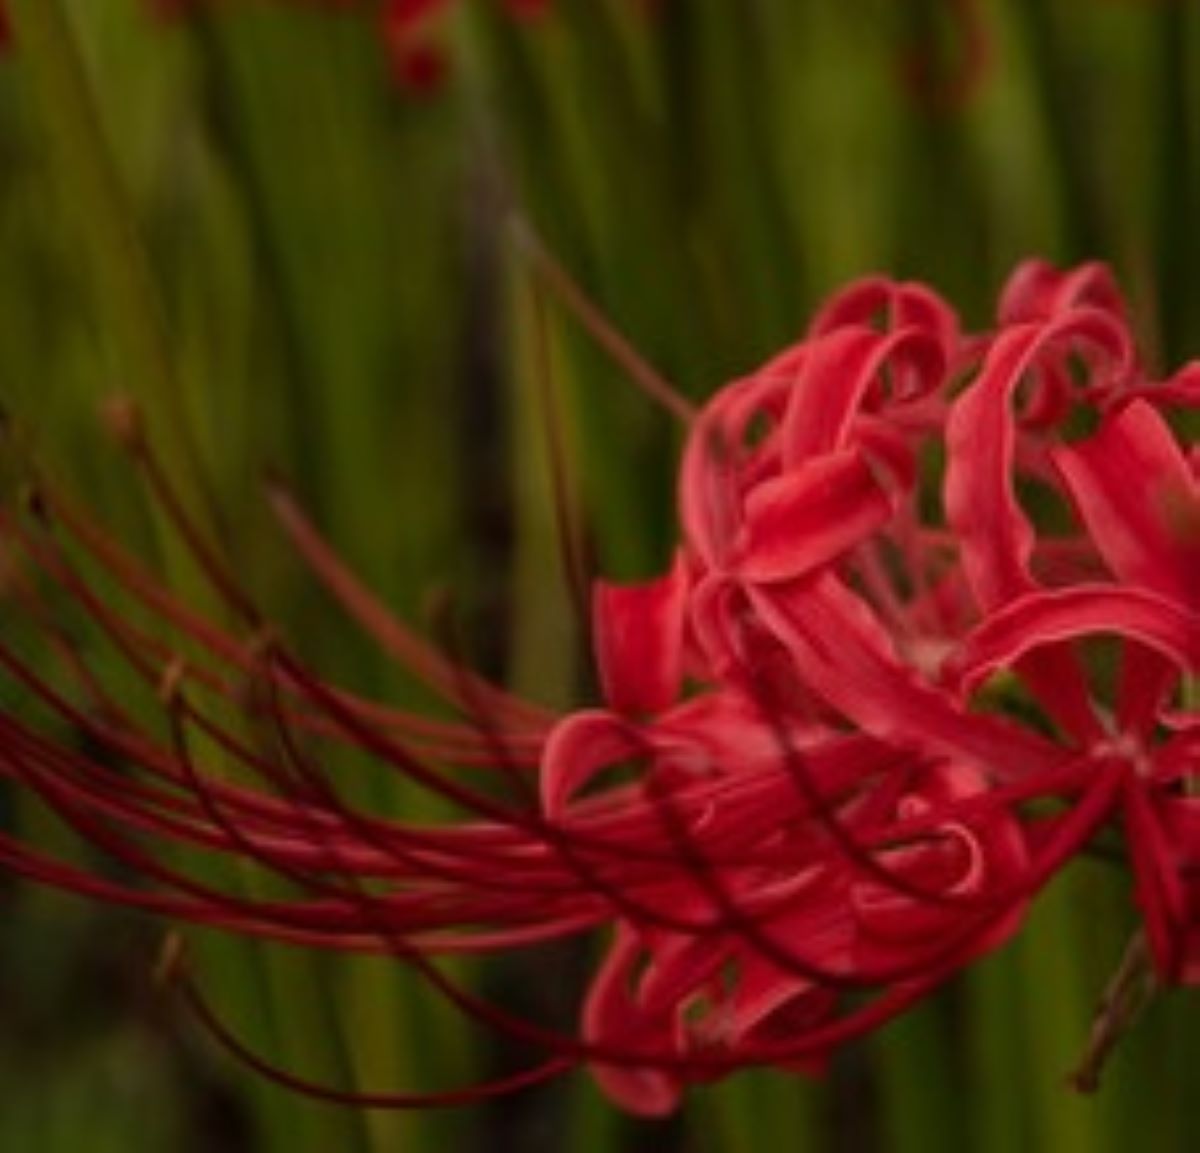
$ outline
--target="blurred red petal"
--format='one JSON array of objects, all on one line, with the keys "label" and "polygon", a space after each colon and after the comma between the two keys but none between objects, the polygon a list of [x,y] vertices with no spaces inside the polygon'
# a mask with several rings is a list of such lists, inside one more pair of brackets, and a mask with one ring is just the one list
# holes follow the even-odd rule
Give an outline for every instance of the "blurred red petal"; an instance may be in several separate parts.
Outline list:
[{"label": "blurred red petal", "polygon": [[617,585],[598,580],[593,590],[593,626],[597,665],[604,695],[611,709],[624,713],[659,712],[669,707],[677,699],[682,682],[684,618],[689,581],[684,555],[677,553],[671,569],[663,577],[639,584]]},{"label": "blurred red petal", "polygon": [[766,583],[794,579],[824,568],[886,522],[893,513],[892,500],[859,451],[842,451],[813,459],[775,479],[759,484],[747,498],[745,527],[734,563],[738,574],[744,580]]},{"label": "blurred red petal", "polygon": [[1164,419],[1143,400],[1135,400],[1106,420],[1095,435],[1078,444],[1057,449],[1053,457],[1066,482],[1080,516],[1104,560],[1119,580],[1162,593],[1194,608],[1200,608],[1200,487]]}]

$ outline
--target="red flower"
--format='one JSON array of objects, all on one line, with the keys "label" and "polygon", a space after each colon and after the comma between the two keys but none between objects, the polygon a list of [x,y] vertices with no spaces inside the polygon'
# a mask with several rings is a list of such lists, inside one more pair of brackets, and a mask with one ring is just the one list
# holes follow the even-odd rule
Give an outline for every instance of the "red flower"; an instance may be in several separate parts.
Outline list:
[{"label": "red flower", "polygon": [[[33,671],[4,640],[0,663],[57,718],[83,730],[104,757],[87,756],[49,737],[25,714],[0,714],[0,772],[36,792],[72,826],[149,883],[100,877],[4,838],[0,858],[32,879],[233,931],[328,948],[389,952],[417,968],[464,1012],[549,1049],[547,1061],[515,1077],[436,1097],[440,1102],[507,1090],[587,1061],[612,1097],[631,1111],[666,1112],[687,1085],[761,1062],[814,1071],[836,1046],[876,1028],[1014,932],[1039,888],[1106,824],[1124,833],[1154,959],[1165,979],[1200,982],[1200,800],[1193,796],[1200,731],[1182,684],[1200,668],[1200,492],[1195,463],[1167,419],[1200,398],[1200,369],[1154,383],[1139,364],[1116,287],[1097,265],[1065,273],[1030,262],[1009,281],[995,331],[964,336],[952,310],[927,287],[870,278],[832,299],[796,346],[718,393],[691,424],[679,482],[681,540],[668,573],[637,586],[597,586],[594,635],[604,705],[553,717],[452,665],[396,620],[358,584],[285,494],[273,497],[281,522],[324,585],[380,643],[461,712],[459,724],[408,714],[326,684],[277,639],[266,640],[246,599],[212,556],[199,557],[251,635],[236,640],[191,613],[52,490],[43,493],[40,521],[9,518],[5,536],[165,701],[166,737],[135,721],[53,623],[33,584],[14,574],[10,587],[56,647],[83,703]],[[429,959],[443,953],[506,951],[601,928],[613,936],[582,1007],[582,1038],[558,1036],[453,986]],[[436,826],[384,819],[347,804],[316,762],[330,742],[371,758],[459,808],[461,819]],[[298,885],[300,897],[266,902],[212,888],[162,850],[176,844],[241,857]],[[59,535],[203,653],[185,665],[155,633],[112,608],[56,544]],[[274,728],[280,757],[268,758],[217,722],[212,697],[253,709]],[[191,735],[243,764],[245,784],[220,781],[193,757]],[[512,801],[449,770],[484,769],[511,785]],[[1114,688],[1094,658],[1097,638],[1117,647]]]},{"label": "red flower", "polygon": [[[827,305],[802,343],[715,397],[691,432],[682,473],[681,512],[687,546],[668,577],[646,586],[600,592],[596,628],[601,680],[619,717],[600,714],[572,717],[550,739],[542,783],[551,808],[611,766],[641,755],[654,798],[731,773],[748,790],[755,781],[778,819],[801,822],[779,848],[782,873],[722,877],[724,902],[755,914],[755,932],[779,918],[792,951],[777,959],[747,928],[665,935],[624,928],[584,1018],[593,1031],[633,1018],[685,1052],[699,1022],[722,1021],[702,1034],[749,1059],[755,1050],[746,1021],[809,1040],[806,1056],[858,1030],[852,1018],[834,1019],[841,984],[886,987],[868,1023],[915,984],[935,982],[1015,929],[1025,899],[1111,815],[1127,804],[1139,874],[1164,862],[1128,778],[1122,744],[1104,740],[1075,655],[1060,644],[1108,627],[1161,650],[1173,636],[1173,673],[1196,664],[1185,638],[1196,622],[1187,605],[1147,607],[1142,591],[1084,586],[1043,594],[1036,568],[1063,582],[1099,566],[1085,538],[1040,541],[1014,497],[1015,478],[1031,472],[1043,483],[1054,460],[1111,458],[1115,443],[1055,448],[1072,407],[1149,409],[1143,395],[1184,402],[1191,395],[1185,378],[1150,387],[1137,371],[1115,292],[1103,271],[1091,267],[1066,277],[1032,263],[1019,271],[1006,295],[999,332],[963,340],[951,310],[921,287],[865,281]],[[1161,422],[1156,444],[1120,457],[1149,479],[1150,510],[1128,510],[1138,540],[1152,539],[1160,590],[1194,588],[1194,550],[1169,564],[1162,509],[1194,509],[1191,481]],[[929,814],[923,832],[935,844],[953,827],[971,878],[909,890],[905,874],[881,866],[888,843],[907,861],[929,862],[934,849],[902,831],[914,807]],[[1023,679],[1066,739],[1053,741],[1008,717],[979,712],[979,687],[1001,665]],[[631,1107],[651,1110],[672,1104],[681,1078],[629,1068],[600,1070],[607,1086]],[[881,907],[909,931],[865,964],[872,929],[860,914]],[[677,694],[686,669],[700,694],[648,724],[635,719]],[[1041,640],[1042,617],[1028,618],[1045,596],[1070,634]],[[1022,802],[1040,796],[1070,803],[1061,816],[1034,820]],[[1155,935],[1169,882],[1141,883]],[[1014,650],[984,672],[979,653],[1001,634]],[[773,790],[790,785],[814,808],[786,811]],[[696,882],[688,876],[664,907],[686,909]],[[947,456],[944,492],[923,460]],[[705,812],[706,832],[722,820],[716,803]],[[757,1011],[746,1018],[739,1008],[748,988]],[[936,957],[902,946],[917,935]],[[958,790],[923,788],[930,775]],[[845,895],[876,891],[876,906]],[[778,911],[763,896],[780,886]],[[834,894],[827,906],[802,894]]]}]

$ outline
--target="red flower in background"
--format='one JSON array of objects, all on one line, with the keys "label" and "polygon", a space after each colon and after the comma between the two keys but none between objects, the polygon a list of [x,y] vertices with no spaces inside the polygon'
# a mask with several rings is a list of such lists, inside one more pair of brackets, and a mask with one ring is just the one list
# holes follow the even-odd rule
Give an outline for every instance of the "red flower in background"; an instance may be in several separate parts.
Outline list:
[{"label": "red flower in background", "polygon": [[[1098,265],[1063,273],[1031,261],[1010,279],[994,330],[967,336],[949,305],[927,287],[868,278],[831,299],[794,347],[717,393],[691,424],[678,486],[681,538],[668,573],[640,585],[596,587],[594,633],[604,705],[554,717],[491,686],[432,651],[361,588],[286,494],[272,498],[284,528],[330,592],[382,645],[461,713],[458,723],[413,715],[332,687],[263,628],[227,574],[205,557],[214,585],[247,622],[247,636],[230,637],[190,611],[52,490],[44,490],[35,520],[9,518],[7,539],[165,702],[165,736],[129,715],[49,616],[36,582],[13,575],[11,590],[63,657],[62,685],[34,672],[5,640],[0,662],[56,718],[84,731],[102,758],[64,746],[25,713],[0,715],[0,772],[35,792],[81,834],[128,867],[120,880],[93,874],[5,836],[0,853],[11,869],[46,883],[241,933],[335,949],[388,952],[417,968],[464,1012],[548,1049],[547,1061],[515,1077],[433,1098],[442,1101],[503,1091],[586,1061],[614,1100],[639,1113],[667,1112],[685,1087],[754,1063],[816,1071],[835,1047],[877,1027],[1013,934],[1042,885],[1103,828],[1123,833],[1154,961],[1165,980],[1200,981],[1198,734],[1185,683],[1200,665],[1200,499],[1195,460],[1169,419],[1200,399],[1200,369],[1154,382],[1139,363],[1116,287]],[[560,1036],[453,987],[431,959],[445,953],[509,951],[601,928],[612,938],[582,1006],[581,1038]],[[441,825],[386,819],[346,802],[320,763],[333,747],[404,775],[461,812]],[[230,853],[295,883],[299,897],[266,902],[215,888],[163,850],[181,843],[200,853]],[[67,557],[81,554],[204,655],[181,663],[160,629],[130,622]],[[270,758],[218,721],[214,703],[233,701],[273,729],[278,755]],[[240,785],[218,778],[193,751],[191,736],[243,766]]]},{"label": "red flower in background", "polygon": [[[416,92],[429,92],[439,87],[447,71],[447,61],[441,44],[438,26],[455,0],[384,0],[382,20],[383,34],[395,77],[402,86]],[[552,0],[499,0],[499,6],[516,21],[533,21],[546,15],[552,7]]]},{"label": "red flower in background", "polygon": [[[344,12],[356,11],[377,16],[381,40],[387,52],[393,75],[400,86],[414,93],[432,93],[441,87],[448,67],[440,29],[454,0],[272,0],[279,6],[304,6]],[[219,0],[145,0],[146,7],[155,16],[166,19],[181,18],[205,4],[212,5]],[[536,20],[549,11],[553,0],[498,0],[501,7],[516,21]],[[0,49],[11,41],[10,25],[0,0]],[[231,7],[235,0],[226,0]],[[245,4],[251,0],[236,0]]]}]

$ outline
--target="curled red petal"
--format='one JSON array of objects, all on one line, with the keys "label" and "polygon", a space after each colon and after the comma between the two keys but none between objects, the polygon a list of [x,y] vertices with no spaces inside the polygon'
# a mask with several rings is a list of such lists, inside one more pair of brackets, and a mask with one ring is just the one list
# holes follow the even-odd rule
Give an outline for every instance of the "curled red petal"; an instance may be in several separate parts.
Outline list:
[{"label": "curled red petal", "polygon": [[809,686],[855,725],[883,741],[977,766],[990,775],[1012,779],[1057,766],[1060,754],[1034,733],[989,717],[966,714],[949,693],[935,686],[922,684],[887,645],[886,635],[861,602],[828,575],[803,588],[785,587],[778,591],[750,590],[755,609],[789,651],[799,674]]},{"label": "curled red petal", "polygon": [[552,817],[562,814],[573,797],[599,774],[647,752],[647,742],[631,724],[612,714],[596,710],[572,713],[552,731],[545,745],[540,782],[541,802],[544,813]]},{"label": "curled red petal", "polygon": [[1133,639],[1167,657],[1181,670],[1200,669],[1200,617],[1177,603],[1140,589],[1100,585],[1029,593],[988,617],[965,641],[952,663],[961,689],[968,694],[997,670],[1012,668],[1026,654],[1041,647],[1076,641],[1090,635],[1112,633]]},{"label": "curled red petal", "polygon": [[1003,333],[992,347],[977,380],[963,392],[949,413],[945,435],[948,460],[944,492],[946,518],[961,543],[962,568],[982,608],[990,609],[1030,588],[1029,564],[1034,542],[1033,528],[1017,501],[1014,489],[1016,426],[1011,404],[1025,374],[1037,365],[1038,357],[1063,342],[1083,342],[1106,354],[1117,367],[1130,365],[1132,354],[1128,332],[1108,314],[1096,310],[1078,310],[1044,324],[1020,326]]},{"label": "curled red petal", "polygon": [[1057,449],[1053,458],[1065,480],[1080,517],[1109,568],[1122,581],[1152,589],[1195,609],[1200,607],[1200,486],[1165,421],[1145,400],[1134,400],[1104,422],[1096,435],[1076,445]]},{"label": "curled red petal", "polygon": [[809,339],[820,337],[845,327],[866,327],[889,331],[912,328],[927,332],[935,337],[947,358],[957,349],[961,336],[957,314],[935,291],[919,283],[899,282],[880,276],[863,277],[836,293],[818,310],[808,328]]},{"label": "curled red petal", "polygon": [[[590,987],[584,1006],[582,1026],[585,1041],[603,1043],[614,1038],[624,1041],[631,1039],[631,1024],[640,1018],[630,990],[642,957],[641,944],[631,929],[621,925]],[[665,1116],[676,1108],[680,1095],[679,1081],[666,1072],[631,1064],[597,1064],[592,1065],[592,1071],[598,1083],[611,1098],[631,1112],[645,1116]],[[636,1035],[633,1040],[644,1043],[645,1038]]]},{"label": "curled red petal", "polygon": [[948,365],[943,348],[927,331],[912,328],[884,334],[863,328],[842,328],[812,343],[812,347],[799,372],[789,400],[783,431],[782,452],[784,467],[794,467],[814,455],[844,447],[857,414],[872,400],[872,391],[881,389],[880,374],[885,367],[892,369],[893,386],[902,390],[901,400],[913,400],[941,385]]},{"label": "curled red petal", "polygon": [[679,477],[679,513],[686,540],[704,566],[723,567],[741,525],[741,471],[764,450],[751,448],[747,443],[757,418],[776,426],[782,418],[797,371],[808,353],[803,344],[776,358],[753,376],[733,382],[718,392],[695,420],[686,445]]},{"label": "curled red petal", "polygon": [[690,576],[682,553],[677,553],[671,569],[661,578],[639,584],[617,585],[602,581],[596,583],[593,594],[593,623],[597,665],[604,697],[612,710],[623,713],[656,713],[669,707],[678,697],[682,681],[684,620]]},{"label": "curled red petal", "polygon": [[745,526],[735,567],[741,579],[758,582],[772,582],[804,576],[828,565],[886,522],[893,512],[892,500],[860,451],[847,450],[815,458],[775,479],[759,484],[747,498]]},{"label": "curled red petal", "polygon": [[1027,322],[1048,320],[1072,309],[1086,306],[1100,309],[1123,321],[1127,311],[1123,298],[1107,266],[1099,262],[1089,262],[1063,272],[1045,260],[1032,259],[1021,262],[1010,276],[1002,291],[997,318],[1004,327]]}]

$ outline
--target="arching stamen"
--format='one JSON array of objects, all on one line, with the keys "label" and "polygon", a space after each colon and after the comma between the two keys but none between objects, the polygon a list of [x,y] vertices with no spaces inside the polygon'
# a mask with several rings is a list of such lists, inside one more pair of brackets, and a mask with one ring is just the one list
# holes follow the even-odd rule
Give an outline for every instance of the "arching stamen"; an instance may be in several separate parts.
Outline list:
[{"label": "arching stamen", "polygon": [[123,395],[109,399],[104,411],[106,423],[118,443],[138,465],[160,507],[215,591],[244,622],[254,626],[259,620],[259,613],[248,595],[239,585],[234,575],[186,508],[146,434],[140,412],[133,398]]},{"label": "arching stamen", "polygon": [[425,1092],[375,1092],[340,1089],[316,1082],[284,1069],[252,1050],[231,1031],[210,1006],[189,974],[181,972],[175,975],[174,984],[191,1016],[217,1044],[240,1062],[268,1080],[301,1095],[333,1104],[361,1109],[380,1110],[420,1110],[457,1107],[496,1098],[549,1081],[574,1067],[575,1062],[563,1057],[552,1057],[522,1071],[459,1089]]},{"label": "arching stamen", "polygon": [[587,549],[587,540],[576,495],[577,489],[570,475],[565,422],[555,382],[549,327],[543,297],[536,284],[530,292],[534,317],[537,391],[549,466],[557,538],[563,570],[586,652],[591,650],[591,626],[590,593],[594,577]]},{"label": "arching stamen", "polygon": [[450,703],[462,707],[457,688],[464,678],[471,683],[475,692],[514,724],[543,728],[550,718],[546,712],[512,696],[469,671],[456,669],[451,662],[393,615],[357,578],[318,532],[289,491],[276,478],[268,482],[268,497],[272,508],[290,540],[324,586],[353,619],[387,652]]},{"label": "arching stamen", "polygon": [[697,410],[683,395],[643,358],[630,341],[620,333],[567,270],[549,251],[527,220],[514,214],[508,223],[515,246],[534,270],[598,345],[639,389],[686,426],[697,417]]}]

